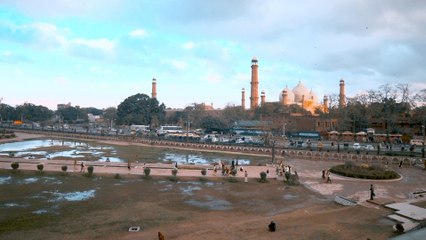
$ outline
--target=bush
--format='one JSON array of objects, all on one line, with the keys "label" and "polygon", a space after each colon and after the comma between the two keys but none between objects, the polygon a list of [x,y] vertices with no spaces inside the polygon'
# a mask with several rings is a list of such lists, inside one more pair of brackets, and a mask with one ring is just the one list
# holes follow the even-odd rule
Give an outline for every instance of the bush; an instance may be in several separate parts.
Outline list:
[{"label": "bush", "polygon": [[116,173],[118,174],[115,174],[114,178],[117,179],[121,179],[121,178],[120,174]]},{"label": "bush", "polygon": [[40,173],[43,172],[44,166],[43,164],[38,164],[37,166],[37,170],[38,169]]},{"label": "bush", "polygon": [[11,163],[11,166],[13,170],[17,170],[19,167],[19,163],[18,162],[15,162]]},{"label": "bush", "polygon": [[94,167],[93,166],[89,166],[87,167],[88,173],[89,174],[87,175],[92,176],[94,171]]},{"label": "bush", "polygon": [[176,177],[178,172],[178,169],[174,168],[173,167],[172,171],[171,171],[173,176]]},{"label": "bush", "polygon": [[291,173],[289,172],[285,172],[284,174],[286,181],[289,181],[290,177],[291,177]]},{"label": "bush", "polygon": [[235,177],[237,173],[237,169],[235,168],[230,172],[231,174],[231,175]]},{"label": "bush", "polygon": [[149,167],[146,167],[144,170],[145,177],[146,175],[147,177],[150,175],[151,169]]},{"label": "bush", "polygon": [[63,172],[67,172],[67,168],[69,168],[65,165],[64,164],[61,168],[61,169]]},{"label": "bush", "polygon": [[260,181],[259,182],[263,183],[267,182],[267,173],[265,172],[260,172]]},{"label": "bush", "polygon": [[338,174],[348,177],[350,177],[364,179],[395,179],[400,177],[396,172],[383,169],[381,166],[377,165],[369,166],[365,164],[349,166],[345,165],[338,165],[334,166],[329,170],[333,173]]},{"label": "bush", "polygon": [[206,169],[202,169],[201,172],[202,176],[205,176],[207,174],[207,170]]}]

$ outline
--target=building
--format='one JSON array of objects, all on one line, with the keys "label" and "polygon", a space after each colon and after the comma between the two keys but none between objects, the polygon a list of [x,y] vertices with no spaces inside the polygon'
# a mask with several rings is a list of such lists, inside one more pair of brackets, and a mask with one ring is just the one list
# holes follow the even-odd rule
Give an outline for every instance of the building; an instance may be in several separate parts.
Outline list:
[{"label": "building", "polygon": [[[291,105],[295,104],[300,106],[306,110],[314,113],[316,108],[320,108],[324,112],[328,112],[328,98],[324,96],[322,104],[318,102],[318,98],[316,93],[312,89],[308,89],[300,80],[299,82],[293,89],[289,89],[287,85],[280,93],[278,97],[278,102],[284,105]],[[252,111],[259,106],[259,78],[258,71],[259,67],[257,58],[255,56],[251,61],[251,79],[250,86],[251,84],[250,109]],[[343,78],[340,82],[340,91],[339,106],[346,106],[344,83]],[[261,106],[264,106],[266,102],[266,94],[263,90],[261,93]],[[245,90],[243,87],[242,94],[241,105],[244,110],[245,108]]]}]

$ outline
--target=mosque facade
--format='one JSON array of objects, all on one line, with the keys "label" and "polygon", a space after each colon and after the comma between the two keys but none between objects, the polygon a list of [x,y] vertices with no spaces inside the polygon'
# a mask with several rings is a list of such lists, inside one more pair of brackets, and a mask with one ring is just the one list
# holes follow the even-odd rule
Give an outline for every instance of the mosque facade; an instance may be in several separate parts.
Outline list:
[{"label": "mosque facade", "polygon": [[[324,95],[322,103],[319,103],[317,94],[311,89],[309,89],[300,81],[292,90],[287,86],[281,91],[278,97],[278,102],[285,106],[297,104],[306,110],[314,113],[316,108],[320,108],[324,112],[328,112],[328,97]],[[258,107],[258,91],[259,87],[258,68],[258,60],[254,57],[252,60],[252,64],[251,89],[250,106],[250,110],[253,110]],[[345,86],[344,81],[342,78],[340,81],[339,107],[343,107],[346,105],[345,98]],[[261,105],[266,104],[266,95],[263,90],[261,93]],[[242,94],[242,108],[245,109],[245,90],[243,87]]]}]

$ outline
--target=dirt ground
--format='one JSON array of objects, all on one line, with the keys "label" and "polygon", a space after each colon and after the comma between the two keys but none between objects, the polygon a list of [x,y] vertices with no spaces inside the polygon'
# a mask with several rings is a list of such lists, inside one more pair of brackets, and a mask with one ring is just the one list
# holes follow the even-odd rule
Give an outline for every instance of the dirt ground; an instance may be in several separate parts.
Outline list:
[{"label": "dirt ground", "polygon": [[[362,206],[350,207],[343,207],[301,186],[286,186],[283,182],[273,181],[266,183],[259,183],[254,180],[248,183],[240,182],[233,183],[226,180],[189,179],[179,178],[177,182],[165,177],[145,179],[127,175],[117,179],[112,176],[97,176],[90,178],[79,175],[69,175],[63,176],[59,173],[36,174],[22,171],[16,175],[7,170],[0,170],[0,183],[0,239],[158,239],[157,234],[159,230],[169,239],[360,239],[386,239],[394,235],[391,230],[392,222],[384,219],[389,210]],[[85,200],[73,201],[59,197],[65,193],[94,191],[94,197]],[[268,232],[267,225],[274,220],[277,225],[277,232]],[[141,232],[127,232],[130,226],[141,226]]]}]

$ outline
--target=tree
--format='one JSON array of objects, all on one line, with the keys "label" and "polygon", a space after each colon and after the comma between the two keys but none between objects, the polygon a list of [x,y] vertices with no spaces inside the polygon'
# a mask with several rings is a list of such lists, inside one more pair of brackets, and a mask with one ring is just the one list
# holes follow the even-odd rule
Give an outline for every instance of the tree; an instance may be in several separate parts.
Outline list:
[{"label": "tree", "polygon": [[11,120],[16,120],[20,119],[20,117],[16,111],[16,109],[15,108],[11,106],[6,104],[0,103],[0,121]]},{"label": "tree", "polygon": [[113,124],[113,123],[117,118],[117,109],[114,107],[110,107],[106,109],[103,113],[103,118],[111,124],[111,128]]},{"label": "tree", "polygon": [[154,123],[154,122],[160,124],[164,122],[165,116],[165,105],[158,102],[157,99],[150,98],[147,94],[136,94],[127,98],[121,103],[119,105],[117,109],[117,123],[120,124],[130,125],[133,124],[139,124],[150,125]]},{"label": "tree", "polygon": [[53,113],[51,110],[44,106],[39,105],[39,106],[29,103],[25,103],[22,105],[18,105],[16,108],[16,112],[18,116],[24,120],[28,120],[37,122],[49,120],[53,115]]},{"label": "tree", "polygon": [[68,123],[86,122],[88,121],[88,117],[86,112],[82,109],[77,107],[65,107],[67,108],[58,109],[56,112],[56,114],[60,117],[63,122]]},{"label": "tree", "polygon": [[209,116],[207,116],[202,118],[200,123],[202,128],[206,130],[206,132],[210,132],[214,131],[219,132],[226,132],[229,130],[228,126],[221,118]]}]

